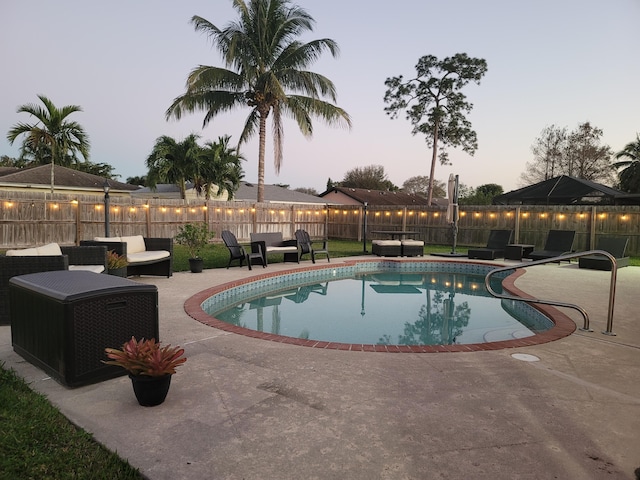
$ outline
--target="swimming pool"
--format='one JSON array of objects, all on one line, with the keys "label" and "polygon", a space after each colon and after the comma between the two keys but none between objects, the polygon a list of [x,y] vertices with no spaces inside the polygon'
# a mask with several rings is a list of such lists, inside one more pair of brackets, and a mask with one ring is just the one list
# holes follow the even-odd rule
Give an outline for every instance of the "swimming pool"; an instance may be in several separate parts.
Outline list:
[{"label": "swimming pool", "polygon": [[[408,261],[383,260],[379,261],[355,261],[333,266],[315,266],[282,274],[263,274],[253,278],[201,292],[184,305],[188,313],[202,322],[221,329],[259,338],[313,347],[373,351],[411,351],[416,352],[484,350],[529,345],[553,340],[572,333],[569,326],[561,333],[548,334],[556,327],[540,310],[521,302],[505,301],[483,296],[485,276],[494,266],[470,262]],[[338,313],[328,313],[325,308],[332,303],[331,291],[346,291],[345,301],[350,302],[348,315],[344,303]],[[473,311],[501,317],[499,321],[489,326],[466,321]],[[393,329],[387,328],[390,319],[396,319],[398,311],[409,311],[410,318],[402,318]],[[339,329],[325,324],[326,319],[333,317],[343,322]],[[384,309],[390,306],[378,321],[372,318],[373,313]],[[307,318],[312,311],[321,311],[320,320]],[[225,309],[229,312],[226,324],[219,318]],[[446,284],[444,290],[436,290],[436,283]],[[326,306],[316,302],[329,299]],[[340,330],[340,336],[333,336],[334,330]]]}]

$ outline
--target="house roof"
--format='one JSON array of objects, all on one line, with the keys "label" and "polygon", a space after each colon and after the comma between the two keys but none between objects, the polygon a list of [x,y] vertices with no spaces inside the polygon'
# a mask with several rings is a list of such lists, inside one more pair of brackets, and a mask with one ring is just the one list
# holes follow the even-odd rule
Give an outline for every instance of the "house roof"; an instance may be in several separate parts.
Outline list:
[{"label": "house roof", "polygon": [[[54,165],[54,186],[57,187],[96,190],[102,191],[106,179],[103,177],[87,173],[57,165]],[[19,169],[4,174],[0,170],[0,185],[13,184],[11,185],[36,186],[49,188],[51,184],[51,165],[43,165],[39,166]],[[133,191],[138,189],[138,186],[128,184],[109,179],[110,187],[112,191]]]},{"label": "house roof", "polygon": [[629,197],[626,193],[595,182],[566,175],[563,175],[497,196],[493,199],[493,203],[497,205],[505,204],[546,205],[596,204],[615,204],[621,199]]},{"label": "house roof", "polygon": [[[419,195],[400,192],[344,187],[334,187],[320,194],[321,198],[331,193],[338,192],[348,196],[362,204],[366,202],[370,205],[427,205],[427,199]],[[439,204],[439,199],[433,199],[431,204]],[[444,205],[446,205],[446,199],[444,199]]]},{"label": "house roof", "polygon": [[[270,185],[264,184],[264,200],[268,203],[289,203],[312,204],[318,204],[323,205],[327,202],[318,196],[306,194],[275,185]],[[246,182],[241,182],[239,189],[234,194],[233,200],[238,201],[257,201],[257,184]]]}]

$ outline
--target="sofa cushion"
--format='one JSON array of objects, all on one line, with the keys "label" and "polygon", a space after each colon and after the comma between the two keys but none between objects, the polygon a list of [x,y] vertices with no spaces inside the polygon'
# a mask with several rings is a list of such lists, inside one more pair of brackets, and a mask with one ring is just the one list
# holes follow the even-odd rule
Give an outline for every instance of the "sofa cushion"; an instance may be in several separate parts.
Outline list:
[{"label": "sofa cushion", "polygon": [[8,256],[55,256],[62,255],[62,251],[57,243],[51,243],[44,246],[24,249],[18,249],[8,250],[5,255]]},{"label": "sofa cushion", "polygon": [[37,248],[33,247],[35,248],[19,249],[7,250],[5,255],[9,257],[10,256],[38,256],[38,252]]},{"label": "sofa cushion", "polygon": [[408,239],[400,241],[402,242],[400,243],[405,246],[424,246],[424,242],[423,241]]},{"label": "sofa cushion", "polygon": [[43,246],[37,247],[38,253],[38,255],[53,256],[58,255],[62,255],[62,251],[57,243],[50,243],[48,244]]},{"label": "sofa cushion", "polygon": [[120,237],[94,237],[94,241],[101,242],[121,242],[121,241]]},{"label": "sofa cushion", "polygon": [[283,247],[275,246],[268,246],[266,247],[267,253],[289,253],[296,252],[298,251],[297,247],[293,246],[281,246]]},{"label": "sofa cushion", "polygon": [[82,270],[83,271],[88,271],[100,274],[104,271],[104,266],[102,265],[69,265],[69,270],[71,271],[75,270],[76,271]]},{"label": "sofa cushion", "polygon": [[373,244],[381,246],[401,246],[401,241],[399,240],[373,240],[372,243]]},{"label": "sofa cushion", "polygon": [[137,235],[133,236],[126,236],[120,237],[120,241],[127,243],[127,254],[134,253],[145,252],[146,246],[144,241],[144,237],[141,235]]},{"label": "sofa cushion", "polygon": [[170,252],[162,250],[155,251],[147,251],[132,253],[134,254],[127,253],[127,260],[130,264],[150,262],[161,259],[170,257]]}]

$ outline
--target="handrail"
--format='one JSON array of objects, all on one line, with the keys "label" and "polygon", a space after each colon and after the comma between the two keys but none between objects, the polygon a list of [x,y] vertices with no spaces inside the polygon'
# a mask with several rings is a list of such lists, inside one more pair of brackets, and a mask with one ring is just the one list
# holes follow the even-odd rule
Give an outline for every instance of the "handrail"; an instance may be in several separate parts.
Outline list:
[{"label": "handrail", "polygon": [[573,304],[559,301],[536,299],[529,299],[496,293],[490,286],[490,277],[495,273],[543,264],[562,261],[589,255],[601,255],[607,257],[610,261],[612,266],[611,271],[611,278],[609,292],[609,299],[607,325],[606,330],[601,333],[615,337],[616,334],[612,332],[615,295],[617,275],[617,262],[614,256],[608,252],[603,250],[589,250],[591,251],[576,252],[545,259],[528,262],[495,269],[490,271],[485,277],[485,285],[489,293],[496,298],[557,306],[575,309],[581,313],[584,319],[583,327],[579,330],[588,331],[594,331],[589,328],[589,318],[587,312],[580,306]]}]

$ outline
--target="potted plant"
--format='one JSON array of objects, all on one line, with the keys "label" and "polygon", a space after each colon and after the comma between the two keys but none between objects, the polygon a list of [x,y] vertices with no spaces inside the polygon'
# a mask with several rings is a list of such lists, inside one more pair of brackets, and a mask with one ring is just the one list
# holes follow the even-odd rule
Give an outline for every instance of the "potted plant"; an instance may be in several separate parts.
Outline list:
[{"label": "potted plant", "polygon": [[213,237],[214,233],[209,231],[205,222],[199,224],[187,224],[179,227],[179,231],[175,238],[176,242],[186,247],[189,253],[189,258],[190,268],[192,273],[202,273],[204,261],[200,256],[200,251],[208,242]]},{"label": "potted plant", "polygon": [[140,406],[153,406],[161,404],[165,399],[169,389],[172,375],[176,372],[176,368],[186,362],[183,348],[168,345],[161,347],[159,342],[154,339],[146,340],[144,338],[138,341],[133,336],[129,341],[123,344],[121,349],[105,348],[105,352],[110,360],[103,363],[122,367],[129,372],[135,394]]},{"label": "potted plant", "polygon": [[127,268],[128,263],[126,257],[118,254],[115,251],[111,250],[107,252],[107,268],[108,274],[123,277],[127,276]]}]

